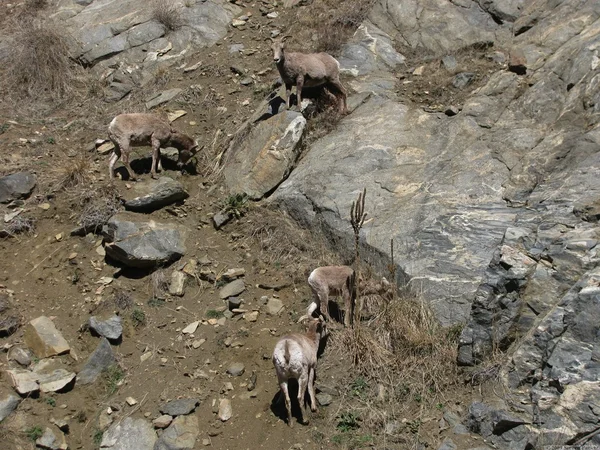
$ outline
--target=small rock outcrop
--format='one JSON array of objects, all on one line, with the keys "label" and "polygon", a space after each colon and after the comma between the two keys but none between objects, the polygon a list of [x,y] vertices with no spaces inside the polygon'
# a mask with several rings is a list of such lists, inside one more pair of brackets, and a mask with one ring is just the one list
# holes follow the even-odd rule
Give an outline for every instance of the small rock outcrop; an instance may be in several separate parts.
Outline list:
[{"label": "small rock outcrop", "polygon": [[13,395],[9,395],[0,401],[0,423],[14,411],[18,406],[20,402],[19,398]]},{"label": "small rock outcrop", "polygon": [[168,415],[174,417],[183,415],[187,415],[193,412],[200,402],[197,399],[189,398],[187,399],[181,399],[170,401],[165,404],[160,408],[160,413]]},{"label": "small rock outcrop", "polygon": [[287,177],[298,156],[299,145],[306,122],[305,118],[299,112],[285,111],[259,123],[254,127],[240,145],[229,150],[227,163],[224,172],[226,184],[231,192],[237,194],[245,193],[252,199],[258,200],[271,191]]},{"label": "small rock outcrop", "polygon": [[159,223],[147,218],[130,213],[121,213],[112,217],[103,229],[103,233],[106,239],[105,248],[107,255],[127,266],[145,269],[153,268],[159,265],[166,265],[182,257],[185,252],[185,231],[176,225]]},{"label": "small rock outcrop", "polygon": [[227,284],[220,290],[219,295],[220,299],[225,299],[236,296],[242,293],[245,289],[245,285],[244,281],[240,279],[237,279]]},{"label": "small rock outcrop", "polygon": [[134,184],[132,189],[127,191],[124,195],[124,203],[125,209],[136,212],[151,212],[174,203],[179,202],[185,199],[189,196],[181,183],[165,176],[155,180],[144,180]]}]

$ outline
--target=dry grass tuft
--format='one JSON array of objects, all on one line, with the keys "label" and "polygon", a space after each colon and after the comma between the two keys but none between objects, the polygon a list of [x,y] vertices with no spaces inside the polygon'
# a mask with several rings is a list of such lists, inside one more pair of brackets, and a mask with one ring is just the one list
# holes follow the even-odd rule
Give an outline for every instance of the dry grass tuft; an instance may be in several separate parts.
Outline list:
[{"label": "dry grass tuft", "polygon": [[4,37],[3,51],[0,51],[1,75],[1,81],[8,93],[19,96],[25,96],[38,99],[38,97],[55,99],[64,97],[73,91],[77,80],[78,72],[77,64],[70,59],[68,43],[62,28],[49,22],[41,21],[24,12],[20,17],[13,21],[4,29],[9,32]]},{"label": "dry grass tuft", "polygon": [[385,386],[393,400],[403,401],[407,397],[433,401],[437,401],[443,394],[448,385],[454,383],[457,378],[456,354],[457,334],[440,326],[429,308],[422,299],[405,294],[400,297],[392,296],[392,300],[380,299],[382,306],[372,319],[353,328],[344,329],[332,335],[331,343],[334,351],[350,356],[358,372],[367,379],[373,380]]},{"label": "dry grass tuft", "polygon": [[133,298],[130,292],[124,289],[117,288],[113,291],[112,300],[115,306],[120,310],[126,310],[131,308],[134,304]]},{"label": "dry grass tuft", "polygon": [[310,35],[315,34],[317,37],[315,50],[336,53],[349,39],[361,23],[366,19],[369,12],[375,1],[373,0],[315,0],[310,5],[310,14],[306,14],[306,10],[301,9],[298,14],[298,22],[301,28],[310,30]]},{"label": "dry grass tuft", "polygon": [[57,169],[57,188],[60,190],[68,189],[79,186],[89,184],[91,180],[90,175],[90,161],[86,158],[81,156],[70,158],[65,156],[62,160],[63,164]]},{"label": "dry grass tuft", "polygon": [[172,0],[156,0],[153,7],[152,16],[155,20],[163,25],[170,31],[175,31],[185,25],[185,21],[180,9],[177,6]]}]

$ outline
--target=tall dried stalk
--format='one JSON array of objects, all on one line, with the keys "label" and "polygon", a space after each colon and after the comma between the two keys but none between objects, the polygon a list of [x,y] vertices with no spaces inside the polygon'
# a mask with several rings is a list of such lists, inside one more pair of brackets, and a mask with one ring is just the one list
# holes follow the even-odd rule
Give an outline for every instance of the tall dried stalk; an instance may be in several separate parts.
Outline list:
[{"label": "tall dried stalk", "polygon": [[[350,215],[350,219],[354,234],[355,246],[355,258],[354,263],[356,280],[354,297],[355,299],[359,297],[360,271],[360,252],[359,248],[360,232],[367,215],[364,211],[364,207],[366,194],[366,188],[364,188],[363,192],[358,195],[357,201],[352,203]],[[360,319],[362,313],[363,305],[361,300],[361,304],[358,310],[358,319]],[[352,324],[357,317],[353,317]]]}]

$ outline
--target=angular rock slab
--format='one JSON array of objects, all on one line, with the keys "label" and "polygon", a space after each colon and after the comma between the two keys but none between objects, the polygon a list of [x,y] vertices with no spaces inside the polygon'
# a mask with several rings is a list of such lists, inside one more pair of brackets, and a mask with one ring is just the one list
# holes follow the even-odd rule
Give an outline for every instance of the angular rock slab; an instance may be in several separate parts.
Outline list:
[{"label": "angular rock slab", "polygon": [[9,395],[0,401],[0,423],[14,411],[18,406],[21,400],[17,397],[13,395]]},{"label": "angular rock slab", "polygon": [[39,375],[33,372],[27,370],[17,369],[12,370],[7,370],[6,372],[10,379],[13,386],[17,392],[21,395],[28,395],[33,394],[39,391],[39,385],[38,383]]},{"label": "angular rock slab", "polygon": [[68,343],[57,329],[52,320],[45,316],[41,316],[29,322],[25,329],[24,336],[25,342],[31,349],[38,358],[45,358],[70,352],[70,347]]},{"label": "angular rock slab", "polygon": [[219,293],[219,297],[222,299],[226,299],[230,297],[236,296],[242,293],[245,289],[245,284],[243,280],[238,279],[229,283],[222,288]]},{"label": "angular rock slab", "polygon": [[102,338],[96,349],[89,357],[81,371],[77,375],[77,383],[83,385],[95,382],[102,372],[116,363],[116,359],[109,342],[106,338]]},{"label": "angular rock slab", "polygon": [[162,434],[156,444],[154,450],[194,450],[196,440],[199,433],[199,427],[198,418],[194,415],[188,416],[178,416]]},{"label": "angular rock slab", "polygon": [[128,266],[138,268],[147,269],[171,263],[184,255],[185,251],[185,230],[177,225],[158,223],[151,219],[129,213],[121,213],[112,217],[103,229],[103,233],[106,239],[105,249],[108,256]]},{"label": "angular rock slab", "polygon": [[26,198],[29,196],[36,185],[36,178],[32,173],[26,172],[20,172],[2,177],[0,177],[0,203],[7,203],[16,199]]},{"label": "angular rock slab", "polygon": [[125,200],[124,205],[127,210],[138,212],[151,212],[174,203],[181,201],[189,197],[182,184],[168,177],[162,177],[157,180],[150,179],[135,183],[132,189],[127,191],[124,195]]},{"label": "angular rock slab", "polygon": [[121,317],[115,315],[104,321],[100,320],[94,316],[90,317],[89,322],[89,326],[92,331],[97,334],[106,338],[111,342],[118,342],[121,340],[123,328],[122,327],[122,321]]},{"label": "angular rock slab", "polygon": [[100,449],[121,450],[155,450],[156,434],[151,425],[145,419],[134,419],[127,417],[122,422],[118,422],[112,426],[104,433],[102,441],[100,445]]},{"label": "angular rock slab", "polygon": [[74,383],[76,376],[76,374],[63,369],[58,369],[49,374],[40,374],[38,381],[41,392],[45,393],[48,392],[63,392],[71,388]]},{"label": "angular rock slab", "polygon": [[299,112],[285,111],[257,124],[239,146],[231,149],[224,169],[225,181],[231,193],[245,193],[252,199],[258,200],[271,191],[287,177],[298,156],[299,144],[307,120]]}]

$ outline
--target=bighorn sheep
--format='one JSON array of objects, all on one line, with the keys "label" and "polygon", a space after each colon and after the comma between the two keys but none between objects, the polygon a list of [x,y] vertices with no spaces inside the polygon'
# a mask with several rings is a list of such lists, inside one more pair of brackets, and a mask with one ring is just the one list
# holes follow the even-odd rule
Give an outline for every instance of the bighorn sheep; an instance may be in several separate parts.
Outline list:
[{"label": "bighorn sheep", "polygon": [[282,80],[286,87],[286,105],[289,110],[290,106],[290,97],[292,86],[296,85],[297,97],[297,104],[299,109],[302,101],[302,87],[312,87],[326,85],[341,93],[342,101],[340,111],[343,114],[347,112],[346,97],[346,92],[339,79],[340,67],[338,61],[330,55],[326,53],[315,53],[309,54],[293,52],[287,53],[284,52],[284,41],[288,36],[281,37],[283,38],[272,39],[272,43],[273,57]]},{"label": "bighorn sheep", "polygon": [[308,278],[308,283],[313,291],[313,301],[309,306],[307,310],[307,315],[303,316],[300,320],[311,316],[314,311],[318,308],[330,322],[328,303],[330,295],[338,295],[342,297],[344,301],[345,310],[344,319],[344,326],[352,326],[354,311],[356,291],[355,286],[356,282],[354,270],[348,266],[325,266],[314,269]]},{"label": "bighorn sheep", "polygon": [[314,383],[318,351],[321,339],[325,337],[327,333],[323,317],[310,319],[306,333],[295,333],[282,337],[277,343],[274,350],[272,360],[275,367],[279,385],[285,401],[289,425],[293,426],[291,410],[291,402],[288,389],[288,380],[294,377],[298,382],[298,400],[302,415],[301,422],[307,424],[304,401],[307,388],[310,395],[311,411],[317,411]]},{"label": "bighorn sheep", "polygon": [[108,128],[109,137],[115,146],[109,161],[109,170],[110,178],[114,180],[114,164],[121,158],[132,180],[137,179],[130,165],[129,160],[130,146],[152,145],[152,158],[151,177],[156,179],[156,170],[162,171],[162,166],[160,158],[160,146],[172,146],[179,150],[179,155],[177,163],[177,168],[182,168],[185,164],[198,151],[198,144],[190,137],[173,129],[167,120],[155,114],[135,113],[131,114],[120,114],[113,119]]}]

